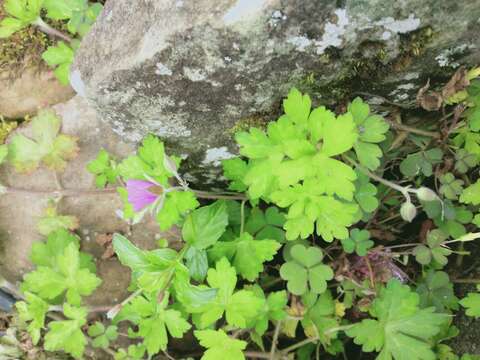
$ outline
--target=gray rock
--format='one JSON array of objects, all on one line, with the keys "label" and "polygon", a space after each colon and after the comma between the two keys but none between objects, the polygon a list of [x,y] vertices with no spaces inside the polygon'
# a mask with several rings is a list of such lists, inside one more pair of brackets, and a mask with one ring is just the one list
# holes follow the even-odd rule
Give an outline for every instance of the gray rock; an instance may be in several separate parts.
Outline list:
[{"label": "gray rock", "polygon": [[380,94],[398,102],[412,102],[417,89],[430,77],[448,77],[458,65],[478,60],[480,39],[477,35],[480,30],[480,4],[478,0],[289,0],[162,0],[148,1],[112,0],[107,2],[103,13],[79,49],[73,69],[73,87],[88,98],[101,115],[126,142],[137,142],[149,131],[161,136],[177,154],[188,156],[187,168],[191,181],[206,184],[212,181],[212,168],[236,151],[231,135],[235,129],[253,124],[262,124],[274,118],[281,109],[280,103],[290,87],[296,86],[311,93],[324,104],[332,104],[340,99],[350,98],[358,91]]}]

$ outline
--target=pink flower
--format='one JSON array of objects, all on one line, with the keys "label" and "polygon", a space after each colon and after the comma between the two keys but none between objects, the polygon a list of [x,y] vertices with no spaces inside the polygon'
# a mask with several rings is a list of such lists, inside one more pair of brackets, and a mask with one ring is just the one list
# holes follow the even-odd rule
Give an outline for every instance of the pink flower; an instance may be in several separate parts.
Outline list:
[{"label": "pink flower", "polygon": [[162,193],[163,189],[158,185],[152,182],[143,180],[128,180],[126,183],[126,187],[128,194],[128,202],[132,205],[135,212],[138,212],[142,210],[146,207],[152,204],[159,198]]}]

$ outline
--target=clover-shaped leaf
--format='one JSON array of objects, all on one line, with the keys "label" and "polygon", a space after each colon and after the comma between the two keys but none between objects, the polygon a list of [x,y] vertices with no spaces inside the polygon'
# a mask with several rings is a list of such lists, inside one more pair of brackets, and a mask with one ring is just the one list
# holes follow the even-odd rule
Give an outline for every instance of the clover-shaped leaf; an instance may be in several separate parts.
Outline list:
[{"label": "clover-shaped leaf", "polygon": [[258,208],[253,208],[248,219],[245,224],[245,230],[256,237],[255,238],[259,240],[266,239],[273,239],[281,242],[285,242],[285,232],[282,228],[286,220],[285,218],[285,214],[280,212],[277,207],[270,207],[264,212]]},{"label": "clover-shaped leaf", "polygon": [[447,255],[448,256],[453,252],[448,248],[443,245],[448,236],[440,230],[436,229],[431,231],[427,235],[427,245],[420,245],[416,246],[413,250],[413,254],[418,262],[423,265],[427,265],[431,263],[432,259],[437,263],[444,266],[448,263]]},{"label": "clover-shaped leaf", "polygon": [[421,151],[416,153],[410,154],[401,162],[400,166],[400,170],[402,174],[408,177],[413,177],[421,173],[427,177],[431,176],[433,172],[433,165],[437,164],[441,162],[443,157],[443,153],[441,149],[437,148],[433,148],[425,151]]},{"label": "clover-shaped leaf", "polygon": [[321,294],[326,290],[327,285],[327,281],[332,279],[334,274],[330,267],[322,263],[323,254],[320,248],[314,247],[307,247],[299,244],[292,247],[290,253],[292,260],[283,264],[280,269],[280,276],[287,281],[287,288],[292,294],[301,295],[305,293],[309,287],[313,293]]},{"label": "clover-shaped leaf", "polygon": [[382,150],[377,144],[386,139],[386,132],[390,129],[388,124],[380,115],[369,115],[370,111],[369,105],[365,103],[358,97],[348,106],[348,110],[353,116],[353,118],[357,126],[359,135],[358,139],[354,145],[354,149],[360,163],[364,166],[371,170],[375,170],[380,164],[380,159],[382,155]]},{"label": "clover-shaped leaf", "polygon": [[376,196],[377,192],[377,188],[373,184],[369,182],[369,178],[365,175],[359,171],[356,171],[357,175],[357,180],[355,183],[355,189],[356,189],[354,197],[357,202],[362,210],[367,213],[373,212],[378,206],[379,202]]},{"label": "clover-shaped leaf", "polygon": [[455,176],[451,173],[447,173],[439,177],[440,184],[442,184],[439,189],[440,194],[444,195],[446,199],[456,200],[461,193],[462,193],[464,181],[455,178]]},{"label": "clover-shaped leaf", "polygon": [[462,174],[467,172],[469,168],[472,168],[478,165],[478,158],[476,154],[470,153],[464,149],[459,149],[455,154],[455,170]]},{"label": "clover-shaped leaf", "polygon": [[18,172],[24,172],[28,173],[36,170],[41,162],[49,168],[56,171],[61,171],[65,168],[67,161],[72,159],[78,154],[78,146],[75,138],[64,134],[59,134],[61,124],[61,120],[57,117],[53,111],[44,110],[31,120],[32,139],[20,134],[15,134],[12,138],[9,144],[8,154],[9,160],[15,167]]},{"label": "clover-shaped leaf", "polygon": [[94,338],[92,344],[95,348],[102,348],[106,349],[109,345],[110,341],[116,340],[118,336],[117,327],[116,325],[111,325],[106,328],[102,323],[97,321],[92,325],[88,328],[88,335],[93,338]]},{"label": "clover-shaped leaf", "polygon": [[354,229],[350,231],[350,237],[346,239],[341,240],[342,245],[345,251],[349,254],[355,252],[360,256],[366,256],[367,252],[375,243],[370,239],[370,233],[366,230]]},{"label": "clover-shaped leaf", "polygon": [[460,197],[460,202],[467,204],[478,205],[480,204],[480,180],[478,180],[473,184],[464,189]]},{"label": "clover-shaped leaf", "polygon": [[423,308],[434,306],[439,312],[443,312],[446,308],[451,309],[458,309],[458,300],[455,296],[453,289],[453,285],[449,278],[448,274],[442,271],[434,271],[432,268],[426,275],[415,291],[420,295],[420,307]]}]

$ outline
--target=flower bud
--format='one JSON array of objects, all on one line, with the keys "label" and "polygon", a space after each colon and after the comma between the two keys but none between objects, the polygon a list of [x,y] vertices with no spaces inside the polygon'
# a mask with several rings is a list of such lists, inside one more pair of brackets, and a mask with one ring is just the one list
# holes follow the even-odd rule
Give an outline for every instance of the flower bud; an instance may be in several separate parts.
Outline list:
[{"label": "flower bud", "polygon": [[403,203],[400,209],[400,214],[402,218],[406,221],[411,222],[415,217],[417,213],[417,211],[414,205],[409,201]]},{"label": "flower bud", "polygon": [[428,202],[438,200],[439,198],[437,194],[432,190],[426,187],[419,187],[421,188],[417,189],[416,194],[419,200]]}]

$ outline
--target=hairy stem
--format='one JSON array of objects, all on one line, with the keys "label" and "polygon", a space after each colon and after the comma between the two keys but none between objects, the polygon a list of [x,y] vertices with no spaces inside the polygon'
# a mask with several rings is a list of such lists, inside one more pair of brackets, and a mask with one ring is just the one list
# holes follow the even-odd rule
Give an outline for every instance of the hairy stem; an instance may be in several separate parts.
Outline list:
[{"label": "hairy stem", "polygon": [[[27,189],[8,187],[3,188],[3,193],[33,195],[42,195],[56,197],[66,197],[85,196],[109,194],[115,193],[117,192],[116,188],[92,189],[63,189],[49,190]],[[245,195],[238,193],[216,193],[198,190],[190,189],[195,193],[197,197],[205,199],[218,199],[241,200],[245,200],[247,199]],[[179,188],[180,191],[183,188]]]},{"label": "hairy stem", "polygon": [[55,29],[46,23],[39,17],[33,24],[34,25],[38,27],[41,31],[49,35],[55,36],[60,38],[68,42],[72,42],[72,38],[62,32]]},{"label": "hairy stem", "polygon": [[359,169],[360,171],[372,179],[402,193],[407,200],[410,200],[410,197],[408,193],[409,191],[410,190],[406,187],[401,186],[395,183],[385,179],[371,172],[356,162],[352,159],[345,155],[343,155],[343,158],[348,162]]},{"label": "hairy stem", "polygon": [[429,131],[424,130],[402,124],[388,119],[385,119],[386,122],[394,128],[398,130],[407,131],[405,132],[413,133],[424,136],[436,138],[440,138],[440,133]]},{"label": "hairy stem", "polygon": [[282,320],[279,320],[276,325],[271,347],[270,351],[269,360],[274,360],[275,358],[275,353],[278,341],[278,339],[280,332]]}]

